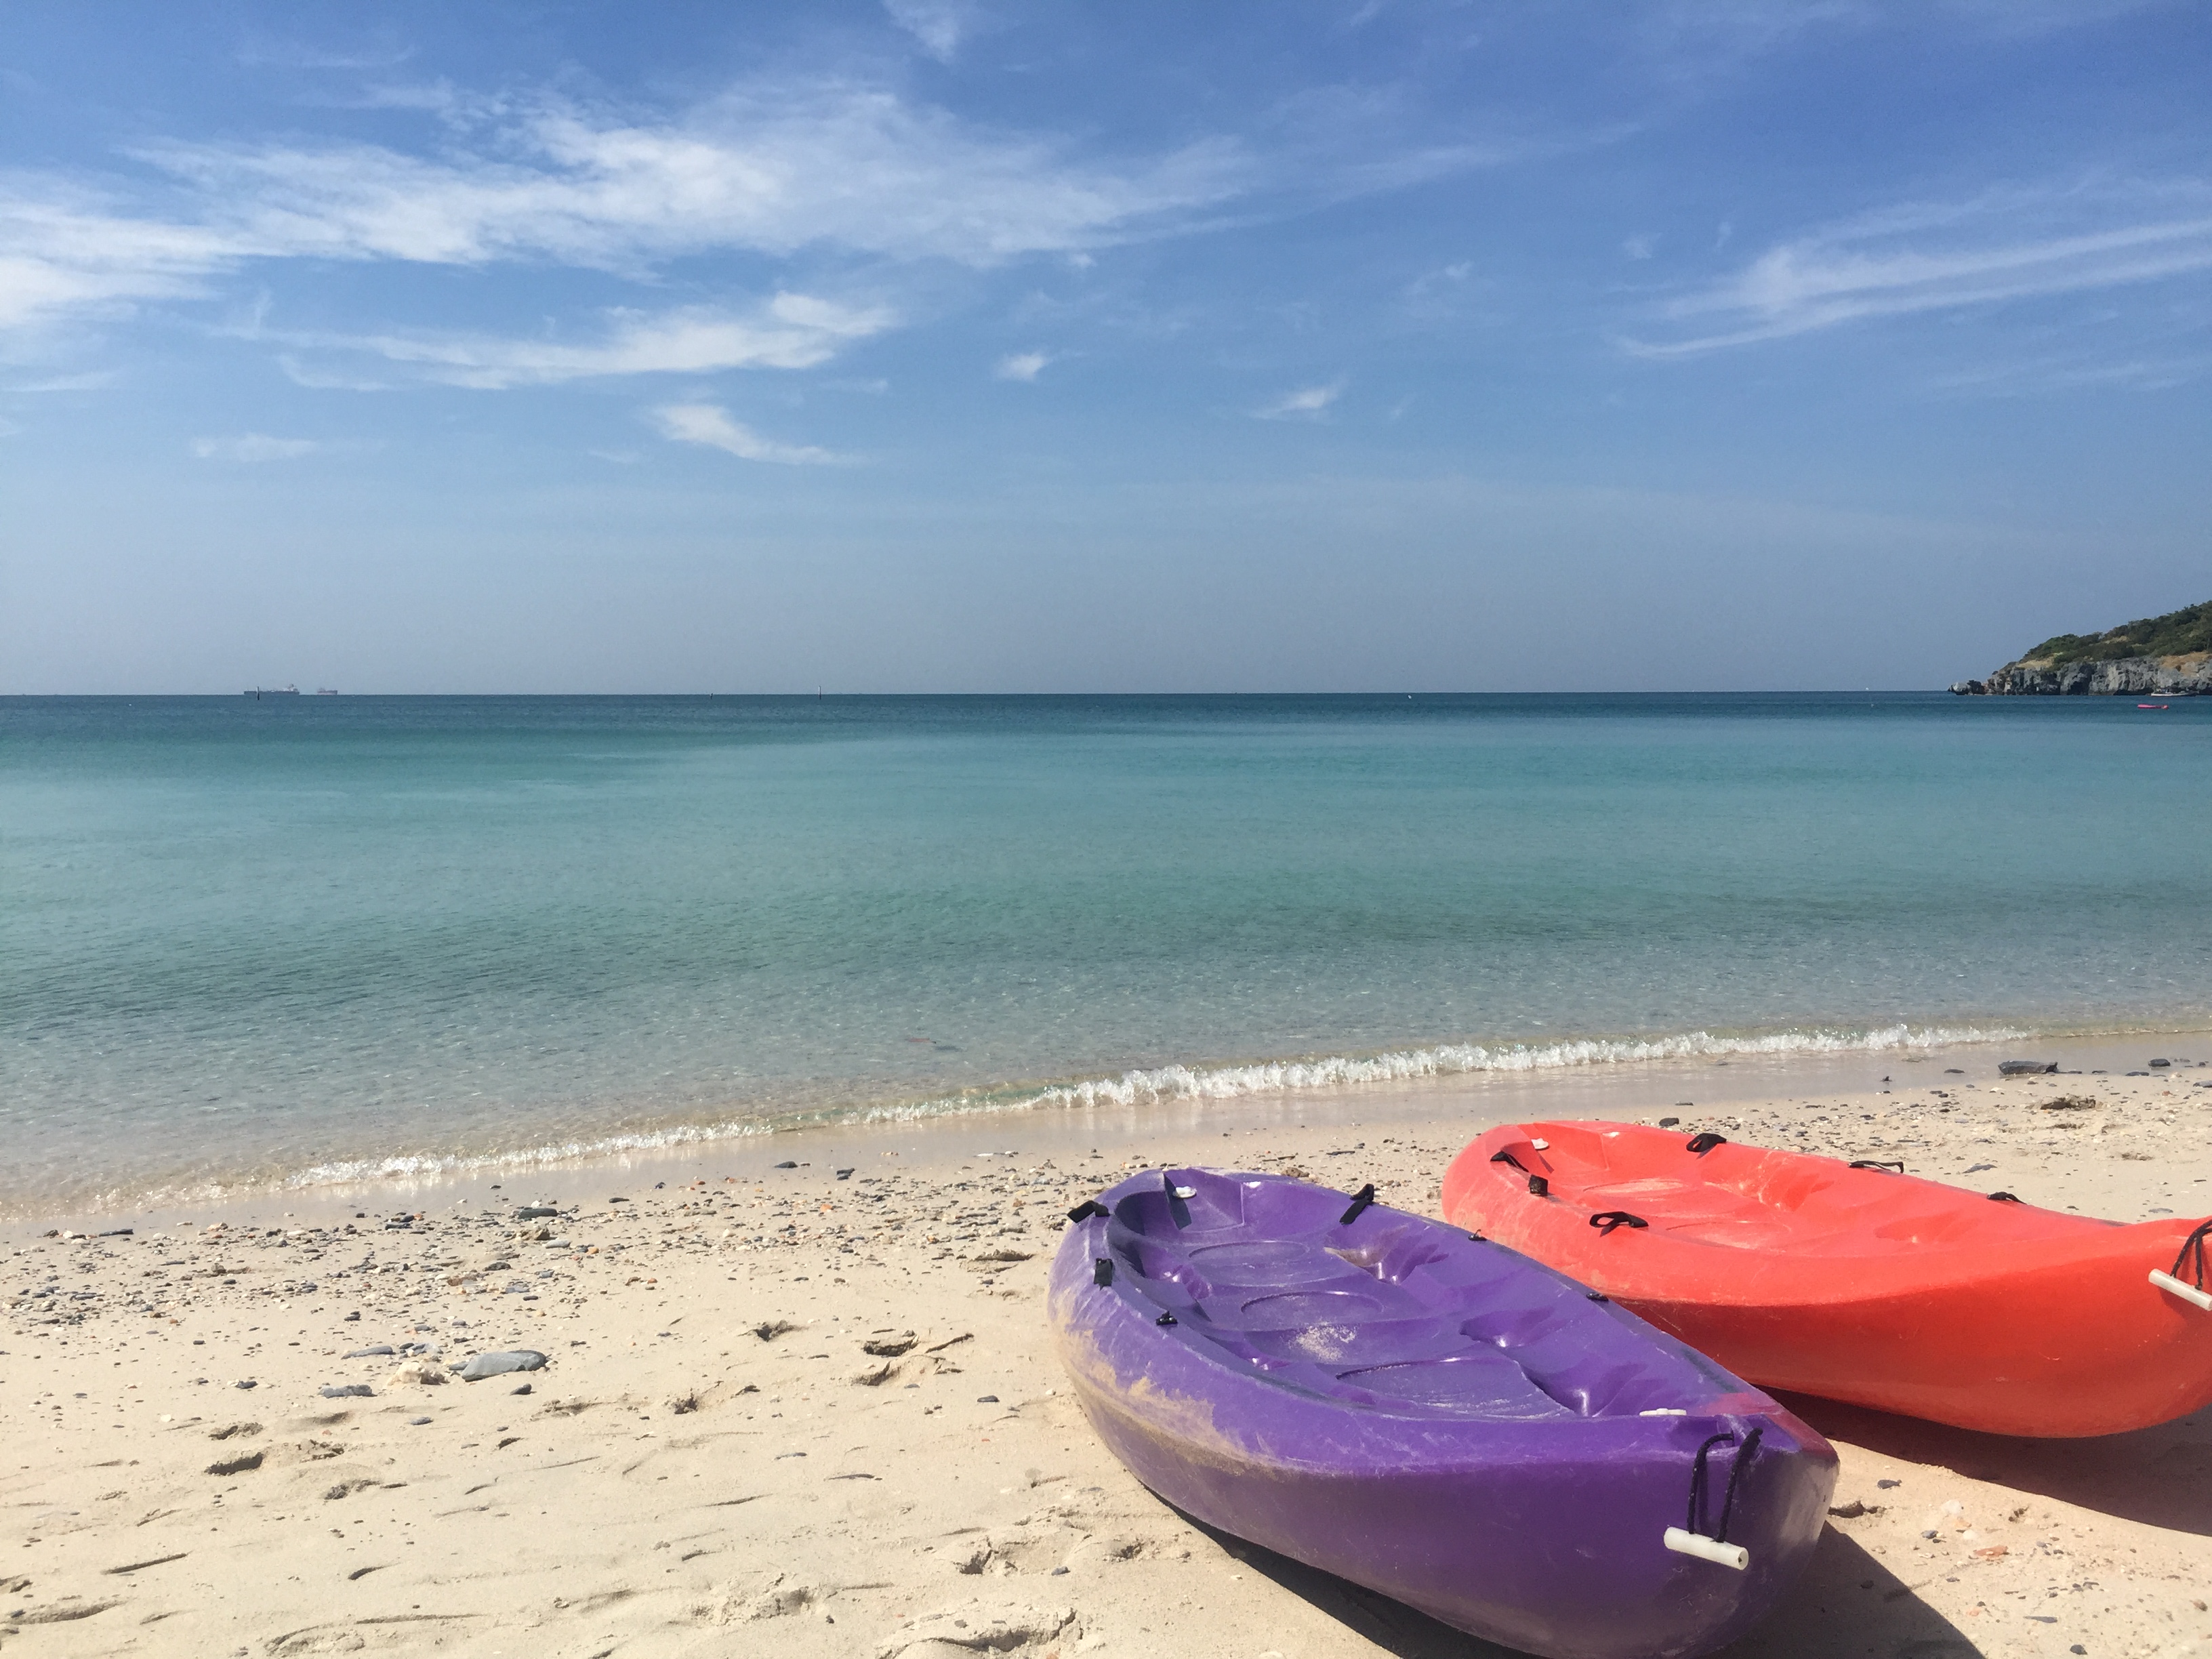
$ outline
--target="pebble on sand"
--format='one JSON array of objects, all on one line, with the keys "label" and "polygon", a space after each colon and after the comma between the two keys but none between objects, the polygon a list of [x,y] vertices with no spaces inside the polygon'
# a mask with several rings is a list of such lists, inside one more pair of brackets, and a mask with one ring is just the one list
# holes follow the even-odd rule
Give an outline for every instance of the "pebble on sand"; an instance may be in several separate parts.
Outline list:
[{"label": "pebble on sand", "polygon": [[520,1371],[532,1371],[544,1367],[548,1362],[546,1354],[532,1350],[522,1350],[479,1353],[453,1370],[453,1376],[465,1382],[472,1382],[495,1376]]}]

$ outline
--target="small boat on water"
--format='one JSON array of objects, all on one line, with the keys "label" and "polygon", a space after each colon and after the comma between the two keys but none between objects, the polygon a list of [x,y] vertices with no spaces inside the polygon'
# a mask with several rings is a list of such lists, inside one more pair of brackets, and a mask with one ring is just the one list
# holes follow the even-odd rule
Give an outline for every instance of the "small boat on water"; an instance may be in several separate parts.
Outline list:
[{"label": "small boat on water", "polygon": [[282,688],[255,688],[246,690],[243,695],[258,700],[265,697],[287,696],[296,696],[300,695],[297,686],[289,684]]},{"label": "small boat on water", "polygon": [[2136,706],[2138,709],[2160,711],[2164,711],[2169,708],[2170,705],[2166,703],[2158,703],[2139,702]]},{"label": "small boat on water", "polygon": [[2206,1256],[2212,1222],[2162,1217],[2129,1225],[2036,1207],[2007,1192],[1981,1193],[1909,1176],[1900,1164],[1859,1163],[1730,1143],[1723,1136],[1606,1122],[1540,1122],[1501,1126],[1474,1141],[1449,1168],[1442,1190],[1443,1212],[1580,1279],[1759,1386],[1828,1397],[1985,1431],[2045,1438],[2105,1435],[2171,1421],[2212,1402],[2212,1283]]},{"label": "small boat on water", "polygon": [[1048,1320],[1081,1407],[1109,1448],[1154,1492],[1204,1523],[1391,1596],[1459,1629],[1553,1659],[1644,1659],[1708,1652],[1753,1626],[1793,1583],[1816,1547],[1837,1465],[1828,1443],[1773,1401],[1585,1287],[1500,1245],[1378,1203],[1281,1176],[1179,1169],[1136,1175],[1076,1210],[1049,1274]]}]

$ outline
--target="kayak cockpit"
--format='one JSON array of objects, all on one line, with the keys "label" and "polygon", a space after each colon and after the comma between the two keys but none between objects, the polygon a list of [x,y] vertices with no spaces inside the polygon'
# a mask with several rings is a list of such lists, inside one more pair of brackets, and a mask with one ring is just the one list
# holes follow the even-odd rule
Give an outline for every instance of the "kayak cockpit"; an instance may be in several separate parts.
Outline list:
[{"label": "kayak cockpit", "polygon": [[1170,1170],[1159,1188],[1124,1194],[1110,1211],[1107,1242],[1129,1288],[1158,1310],[1158,1319],[1273,1384],[1334,1401],[1402,1414],[1524,1421],[1704,1410],[1739,1388],[1690,1351],[1648,1343],[1624,1358],[1611,1328],[1625,1316],[1571,1282],[1501,1247],[1389,1210],[1354,1206],[1348,1223],[1343,1195],[1269,1179]]}]

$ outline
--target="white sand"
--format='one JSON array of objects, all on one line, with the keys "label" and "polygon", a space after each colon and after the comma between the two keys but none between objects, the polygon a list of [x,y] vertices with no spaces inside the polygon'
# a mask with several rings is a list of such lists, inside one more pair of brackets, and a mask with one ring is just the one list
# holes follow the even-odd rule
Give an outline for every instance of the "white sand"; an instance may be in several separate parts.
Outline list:
[{"label": "white sand", "polygon": [[[1131,1480],[1090,1434],[1054,1366],[1042,1322],[1042,1279],[1067,1208],[1133,1165],[1296,1166],[1340,1188],[1376,1180],[1386,1202],[1432,1211],[1444,1163],[1483,1124],[1508,1116],[1610,1115],[1848,1156],[1904,1156],[1915,1172],[2118,1218],[2212,1212],[2212,1072],[1995,1084],[1993,1051],[1734,1071],[1694,1067],[1252,1103],[1224,1114],[992,1121],[721,1145],[690,1159],[413,1192],[411,1230],[382,1225],[400,1201],[273,1200],[183,1218],[113,1218],[130,1237],[64,1239],[18,1225],[8,1240],[0,1360],[0,1649],[9,1656],[269,1655],[362,1651],[588,1656],[1195,1653],[1238,1659],[1497,1652],[1373,1595],[1193,1528]],[[1738,1656],[2212,1655],[2212,1415],[2097,1443],[2005,1441],[1813,1401],[1793,1401],[1841,1450],[1840,1507],[1811,1572]],[[522,1346],[551,1356],[535,1375],[426,1385],[353,1348],[436,1343],[446,1358]],[[516,1237],[515,1203],[543,1194],[568,1207],[546,1241]],[[2098,1109],[2044,1113],[2037,1100],[2094,1091]],[[1664,1097],[1692,1091],[1734,1103],[1673,1108]],[[359,1382],[374,1397],[325,1400],[321,1386]]]}]

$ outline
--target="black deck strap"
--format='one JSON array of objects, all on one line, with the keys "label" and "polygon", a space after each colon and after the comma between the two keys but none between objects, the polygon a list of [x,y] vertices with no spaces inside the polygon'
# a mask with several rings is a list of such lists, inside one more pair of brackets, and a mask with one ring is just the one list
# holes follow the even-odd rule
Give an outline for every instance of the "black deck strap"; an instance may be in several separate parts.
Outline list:
[{"label": "black deck strap", "polygon": [[2212,1218],[2200,1224],[2186,1237],[2177,1256],[2170,1277],[2181,1279],[2186,1271],[2192,1271],[2194,1285],[2200,1290],[2206,1290],[2208,1273],[2207,1240],[2212,1234]]},{"label": "black deck strap", "polygon": [[1725,1490],[1719,1528],[1714,1536],[1717,1542],[1725,1542],[1740,1482],[1757,1453],[1763,1433],[1763,1425],[1754,1425],[1744,1439],[1732,1463],[1729,1481]]},{"label": "black deck strap", "polygon": [[1708,1481],[1708,1456],[1714,1446],[1736,1443],[1736,1436],[1731,1431],[1723,1431],[1709,1437],[1699,1446],[1693,1458],[1685,1530],[1693,1534],[1705,1535],[1702,1524]]},{"label": "black deck strap", "polygon": [[1644,1218],[1624,1211],[1611,1211],[1595,1213],[1589,1218],[1589,1224],[1599,1230],[1601,1236],[1608,1236],[1613,1231],[1624,1226],[1632,1229],[1645,1229],[1649,1224]]},{"label": "black deck strap", "polygon": [[1531,1175],[1528,1178],[1528,1190],[1530,1194],[1540,1197],[1549,1196],[1548,1182],[1545,1176]]},{"label": "black deck strap", "polygon": [[1686,1143],[1686,1149],[1695,1155],[1702,1157],[1718,1146],[1726,1144],[1727,1137],[1714,1132],[1702,1132]]},{"label": "black deck strap", "polygon": [[1068,1212],[1068,1219],[1071,1223],[1079,1224],[1093,1216],[1106,1217],[1110,1213],[1104,1206],[1095,1199],[1086,1200]]},{"label": "black deck strap", "polygon": [[1113,1283],[1115,1275],[1115,1265],[1111,1257],[1100,1257],[1094,1260],[1094,1285],[1109,1285]]},{"label": "black deck strap", "polygon": [[1375,1201],[1376,1191],[1374,1184],[1370,1182],[1364,1185],[1352,1197],[1349,1206],[1340,1217],[1340,1224],[1350,1225]]},{"label": "black deck strap", "polygon": [[1156,1320],[1156,1325],[1163,1327],[1171,1327],[1176,1325],[1178,1322],[1173,1313],[1169,1311],[1163,1311]]},{"label": "black deck strap", "polygon": [[1525,1172],[1525,1168],[1510,1151],[1501,1150],[1492,1156],[1490,1161],[1494,1164],[1502,1163]]},{"label": "black deck strap", "polygon": [[2023,1201],[2015,1194],[2008,1191],[1998,1191],[1987,1194],[1987,1198],[1993,1201],[2001,1201],[2018,1204]]},{"label": "black deck strap", "polygon": [[1903,1160],[1889,1161],[1869,1159],[1852,1160],[1847,1167],[1856,1170],[1887,1170],[1900,1174],[1905,1173]]},{"label": "black deck strap", "polygon": [[1606,1303],[1610,1301],[1609,1297],[1602,1292],[1591,1291],[1587,1293],[1587,1299],[1595,1303]]}]

